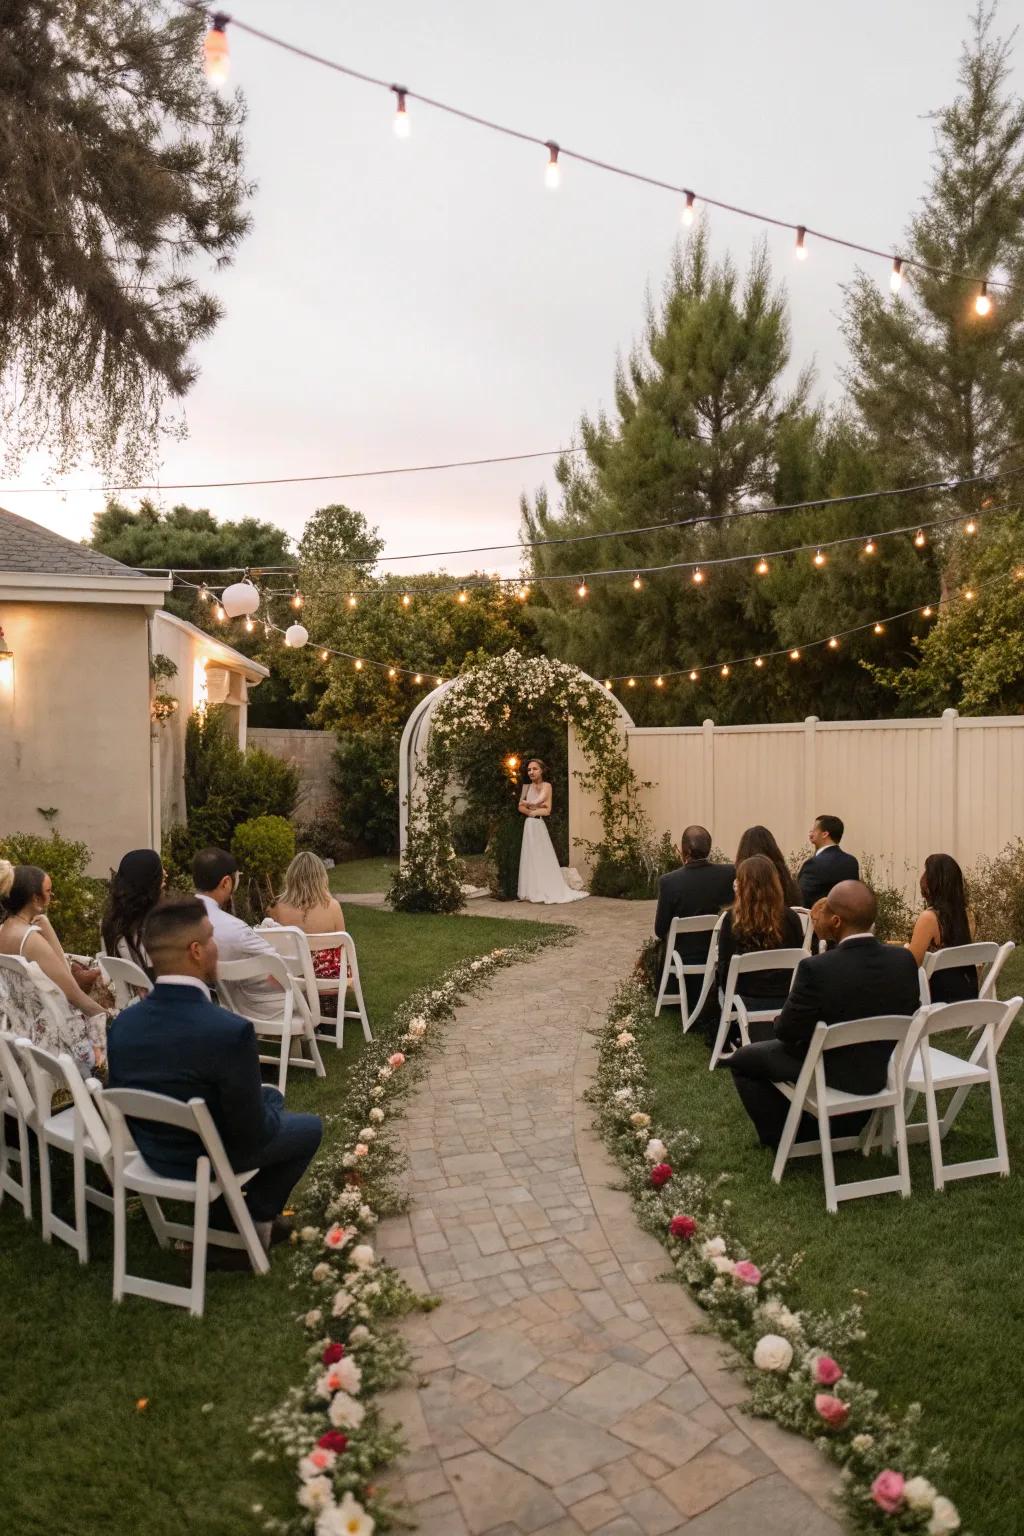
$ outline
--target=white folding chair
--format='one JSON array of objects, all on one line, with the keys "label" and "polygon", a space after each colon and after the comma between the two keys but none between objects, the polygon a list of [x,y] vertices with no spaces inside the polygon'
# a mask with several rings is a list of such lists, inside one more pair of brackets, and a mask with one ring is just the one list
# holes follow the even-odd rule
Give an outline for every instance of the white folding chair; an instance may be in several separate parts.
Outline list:
[{"label": "white folding chair", "polygon": [[[1008,1150],[997,1065],[998,1052],[1023,1001],[1019,996],[1004,1002],[979,1000],[932,1006],[918,1014],[907,1048],[905,1115],[909,1116],[918,1094],[925,1096],[926,1121],[906,1124],[909,1141],[929,1141],[934,1189],[942,1191],[947,1181],[992,1173],[1009,1176]],[[995,1157],[952,1164],[943,1163],[942,1144],[972,1088],[988,1084],[996,1149]],[[942,1050],[930,1044],[932,1035],[962,1031],[981,1035],[968,1059]],[[942,1090],[955,1090],[944,1114],[940,1116],[935,1095]]]},{"label": "white folding chair", "polygon": [[[208,1243],[246,1251],[257,1275],[269,1271],[269,1261],[244,1200],[242,1187],[256,1172],[234,1173],[207,1105],[201,1097],[184,1102],[147,1091],[127,1089],[100,1089],[97,1097],[112,1143],[114,1234],[113,1300],[120,1302],[127,1293],[187,1308],[193,1316],[203,1316]],[[126,1246],[126,1194],[139,1194],[161,1248],[167,1248],[173,1238],[192,1243],[191,1286],[181,1286],[128,1273]],[[203,1146],[192,1180],[157,1175],[134,1148],[126,1117],[193,1132]],[[210,1205],[222,1195],[237,1229],[235,1233],[209,1227]],[[193,1225],[167,1220],[160,1205],[161,1198],[194,1205]]]},{"label": "white folding chair", "polygon": [[[713,987],[716,973],[719,933],[724,914],[709,914],[692,917],[672,919],[665,941],[665,954],[655,1010],[656,1017],[664,1004],[676,1004],[680,1006],[683,1031],[687,1031],[701,1014]],[[684,963],[676,948],[676,936],[696,933],[710,933],[709,948],[706,961]],[[686,976],[700,976],[702,980],[700,993],[693,1009],[689,1008],[685,980]],[[672,976],[677,982],[677,991],[671,994],[667,989]]]},{"label": "white folding chair", "polygon": [[811,953],[814,935],[810,909],[802,906],[795,906],[790,909],[795,912],[800,920],[803,931],[803,948],[806,953]]},{"label": "white folding chair", "polygon": [[[361,987],[355,943],[346,931],[317,935],[308,935],[296,926],[279,925],[268,921],[261,925],[259,931],[281,955],[292,976],[301,986],[313,1019],[314,1028],[324,1034],[334,1030],[336,1049],[343,1047],[345,1019],[359,1019],[366,1042],[373,1040]],[[334,949],[341,950],[340,974],[337,979],[316,977],[312,956],[315,952]],[[322,1012],[322,998],[329,995],[337,998],[336,1018]],[[351,989],[356,1007],[345,1008],[347,989]]]},{"label": "white folding chair", "polygon": [[754,1022],[773,1022],[781,1010],[784,999],[780,999],[777,1006],[767,1010],[749,1010],[738,992],[740,978],[763,972],[788,971],[790,989],[798,966],[807,956],[807,950],[792,948],[742,954],[734,954],[731,958],[725,986],[721,998],[720,1021],[710,1060],[710,1070],[714,1070],[723,1053],[731,1026],[738,1023],[742,1044],[749,1044],[749,1023]]},{"label": "white folding chair", "polygon": [[[92,1094],[101,1086],[94,1078],[85,1083],[72,1057],[64,1052],[57,1057],[26,1040],[17,1040],[14,1047],[26,1067],[35,1107],[35,1128],[39,1149],[42,1240],[49,1244],[55,1236],[76,1250],[81,1264],[88,1263],[87,1202],[111,1213],[114,1209],[110,1195],[86,1184],[86,1161],[93,1162],[111,1176],[111,1141]],[[51,1147],[71,1155],[73,1162],[74,1196],[74,1225],[56,1216],[53,1209],[50,1157]],[[52,1105],[54,1094],[71,1094],[72,1104],[53,1113]]]},{"label": "white folding chair", "polygon": [[[773,1167],[772,1180],[779,1184],[789,1157],[821,1156],[828,1213],[836,1214],[839,1202],[868,1195],[897,1192],[906,1199],[911,1193],[906,1126],[903,1105],[904,1088],[903,1079],[905,1048],[913,1022],[909,1016],[884,1016],[830,1025],[819,1023],[813,1034],[795,1087],[781,1082],[775,1085],[791,1102]],[[877,1092],[858,1094],[827,1086],[824,1057],[830,1050],[882,1041],[893,1041],[886,1086]],[[833,1152],[858,1148],[865,1151],[880,1111],[890,1112],[898,1163],[898,1174],[836,1185]],[[832,1139],[829,1118],[866,1110],[874,1113],[861,1135]],[[806,1111],[819,1121],[819,1141],[795,1142],[802,1115]]]},{"label": "white folding chair", "polygon": [[946,969],[974,966],[979,968],[979,1000],[996,1000],[996,985],[999,975],[1015,946],[1012,940],[1000,945],[994,942],[980,942],[940,949],[926,953],[921,969],[927,993],[921,1000],[931,1003],[930,980],[935,973]]},{"label": "white folding chair", "polygon": [[148,995],[153,990],[153,983],[142,967],[135,962],[116,956],[111,956],[101,953],[96,959],[113,991],[115,1002],[115,1010],[119,1012],[140,998]]},{"label": "white folding chair", "polygon": [[[278,953],[221,963],[217,970],[217,991],[227,1007],[252,1022],[257,1038],[280,1040],[280,1056],[260,1055],[260,1062],[279,1064],[278,1089],[285,1094],[289,1065],[313,1069],[320,1078],[326,1075],[313,1026],[313,1019],[299,983],[289,975],[285,962]],[[279,982],[280,1012],[270,1019],[252,1011],[244,983],[269,978]],[[309,1059],[302,1055],[303,1042],[309,1047]],[[291,1054],[294,1041],[299,1054]]]},{"label": "white folding chair", "polygon": [[[7,1030],[0,1030],[0,1204],[7,1193],[21,1204],[25,1218],[30,1220],[32,1215],[31,1171],[28,1132],[36,1128],[35,1104],[15,1049],[16,1035]],[[5,1116],[14,1120],[17,1132],[17,1148],[7,1142]],[[12,1169],[15,1163],[18,1167],[18,1177]]]}]

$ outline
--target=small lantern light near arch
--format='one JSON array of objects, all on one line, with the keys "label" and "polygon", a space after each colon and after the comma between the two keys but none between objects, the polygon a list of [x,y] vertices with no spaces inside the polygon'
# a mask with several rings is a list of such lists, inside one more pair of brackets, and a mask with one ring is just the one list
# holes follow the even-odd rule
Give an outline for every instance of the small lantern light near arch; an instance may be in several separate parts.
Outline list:
[{"label": "small lantern light near arch", "polygon": [[302,624],[293,624],[285,631],[284,642],[290,648],[302,648],[308,643],[309,637],[307,629]]}]

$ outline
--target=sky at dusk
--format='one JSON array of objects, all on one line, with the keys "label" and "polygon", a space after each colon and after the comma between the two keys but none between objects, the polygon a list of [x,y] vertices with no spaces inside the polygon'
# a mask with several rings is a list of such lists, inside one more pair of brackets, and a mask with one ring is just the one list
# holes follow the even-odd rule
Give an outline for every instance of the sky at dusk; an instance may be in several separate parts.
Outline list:
[{"label": "sky at dusk", "polygon": [[[641,330],[646,290],[659,291],[680,228],[678,199],[568,161],[556,193],[544,187],[544,152],[411,104],[409,140],[394,137],[390,93],[345,79],[231,30],[232,78],[248,98],[248,169],[257,182],[253,230],[232,267],[208,278],[227,315],[197,356],[202,375],[185,404],[189,437],[164,444],[160,483],[325,473],[552,449],[570,442],[578,414],[610,406],[615,357]],[[604,159],[886,249],[895,248],[927,180],[933,135],[927,112],[951,100],[968,8],[964,0],[824,6],[814,0],[719,0],[713,7],[658,0],[623,6],[592,0],[490,6],[463,0],[350,7],[332,0],[237,0],[237,17],[360,69]],[[316,506],[343,500],[365,512],[393,554],[517,539],[519,495],[551,480],[550,460],[323,485],[163,493],[163,502],[207,506],[219,517],[269,519],[296,536]],[[798,266],[788,233],[767,233],[770,255],[791,296],[794,367],[815,360],[818,393],[835,398],[842,384],[841,285],[855,270],[851,253],[818,244]],[[11,487],[43,484],[49,466],[37,458],[0,492],[0,504],[78,539],[104,498],[81,488],[99,483],[87,464],[67,480],[67,494],[11,495]],[[745,266],[759,226],[718,212],[709,221],[714,250]],[[506,556],[412,562],[418,567],[517,569],[513,549]],[[888,265],[864,263],[886,285]]]}]

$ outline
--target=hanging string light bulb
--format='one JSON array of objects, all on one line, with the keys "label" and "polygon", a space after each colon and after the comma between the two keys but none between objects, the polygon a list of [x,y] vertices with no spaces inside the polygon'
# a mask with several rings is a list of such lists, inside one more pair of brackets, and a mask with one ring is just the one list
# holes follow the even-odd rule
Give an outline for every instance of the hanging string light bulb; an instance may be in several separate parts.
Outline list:
[{"label": "hanging string light bulb", "polygon": [[641,590],[643,584],[640,576],[638,572],[634,577],[632,583],[633,589],[637,591]]},{"label": "hanging string light bulb", "polygon": [[329,651],[326,649],[322,649],[320,653],[320,658],[321,662],[326,663],[329,659]]},{"label": "hanging string light bulb", "polygon": [[464,588],[459,591],[457,599],[460,604],[466,604],[470,598],[467,590]]},{"label": "hanging string light bulb", "polygon": [[199,597],[202,601],[209,602],[212,600],[212,595],[205,582],[201,584],[199,591]]},{"label": "hanging string light bulb", "polygon": [[410,136],[411,126],[406,101],[407,89],[392,84],[391,89],[396,95],[396,112],[393,122],[394,132],[397,138],[406,139]]},{"label": "hanging string light bulb", "polygon": [[577,596],[582,600],[586,599],[590,590],[585,579],[582,578],[576,590],[577,592]]},{"label": "hanging string light bulb", "polygon": [[664,681],[663,677],[659,675],[655,680],[655,686],[661,689],[664,685]]},{"label": "hanging string light bulb", "polygon": [[922,610],[922,617],[927,619],[933,617],[933,609],[931,605],[926,605]]},{"label": "hanging string light bulb", "polygon": [[926,545],[927,541],[924,530],[919,528],[915,534],[913,541],[916,548],[922,548]]},{"label": "hanging string light bulb", "polygon": [[354,662],[354,668],[357,672],[363,670],[364,664],[362,659],[357,658]]},{"label": "hanging string light bulb", "polygon": [[885,631],[884,626],[881,622],[876,622],[873,627],[873,633],[877,636],[884,634]]},{"label": "hanging string light bulb", "polygon": [[546,146],[549,151],[549,158],[546,166],[545,179],[546,186],[550,189],[557,189],[560,183],[560,170],[558,162],[559,152],[559,145],[553,141],[546,141]]},{"label": "hanging string light bulb", "polygon": [[820,547],[818,548],[813,558],[813,564],[819,568],[823,567],[827,561],[827,557]]},{"label": "hanging string light bulb", "polygon": [[388,678],[393,681],[397,676],[397,669],[393,666],[388,667]]},{"label": "hanging string light bulb", "polygon": [[694,683],[698,681],[699,674],[696,669],[690,671],[689,676],[689,680]]},{"label": "hanging string light bulb", "polygon": [[692,227],[695,217],[695,210],[694,206],[695,198],[695,194],[691,191],[686,191],[684,205],[681,215],[681,222],[686,227]]},{"label": "hanging string light bulb", "polygon": [[840,646],[840,640],[835,636],[831,636],[828,642],[828,648],[832,650],[837,650]]},{"label": "hanging string light bulb", "polygon": [[756,573],[760,576],[764,576],[768,574],[770,569],[769,564],[766,558],[763,555],[758,561],[755,568]]},{"label": "hanging string light bulb", "polygon": [[965,525],[964,532],[968,535],[973,535],[977,533],[978,525],[975,519],[973,517],[968,519]]},{"label": "hanging string light bulb", "polygon": [[356,594],[353,593],[348,596],[347,602],[350,609],[356,608],[358,604],[358,598]]},{"label": "hanging string light bulb", "polygon": [[794,662],[800,661],[801,653],[798,648],[792,648],[789,653],[789,659]]},{"label": "hanging string light bulb", "polygon": [[251,616],[245,618],[244,628],[246,632],[251,634],[255,630],[255,625]]},{"label": "hanging string light bulb", "polygon": [[612,690],[612,681],[609,679],[605,679],[604,685],[607,690]]},{"label": "hanging string light bulb", "polygon": [[795,258],[802,261],[806,259],[808,254],[806,244],[806,227],[802,225],[797,227],[794,251]]},{"label": "hanging string light bulb", "polygon": [[230,66],[229,51],[226,29],[229,18],[225,13],[215,12],[211,18],[209,27],[204,39],[204,69],[207,80],[216,87],[225,85],[229,76]]},{"label": "hanging string light bulb", "polygon": [[521,602],[525,602],[529,595],[529,591],[528,587],[524,582],[518,589],[516,593],[517,599]]},{"label": "hanging string light bulb", "polygon": [[411,605],[412,599],[410,593],[403,593],[401,599],[401,604],[404,609],[408,609]]},{"label": "hanging string light bulb", "polygon": [[992,304],[991,298],[988,293],[987,282],[982,281],[980,290],[975,300],[975,311],[978,316],[985,317],[991,312]]},{"label": "hanging string light bulb", "polygon": [[705,579],[704,574],[700,567],[693,568],[691,575],[691,579],[694,584],[699,585],[703,584]]},{"label": "hanging string light bulb", "polygon": [[890,289],[893,294],[898,293],[901,287],[903,278],[902,272],[903,264],[902,259],[898,257],[894,257],[892,270],[890,276]]},{"label": "hanging string light bulb", "polygon": [[295,610],[301,610],[304,604],[304,599],[302,593],[296,589],[291,599],[291,607]]},{"label": "hanging string light bulb", "polygon": [[864,546],[863,554],[870,556],[875,554],[877,550],[877,546],[873,537],[869,537]]},{"label": "hanging string light bulb", "polygon": [[723,679],[727,679],[730,675],[731,669],[727,663],[722,665],[720,670],[720,674]]},{"label": "hanging string light bulb", "polygon": [[636,683],[635,678],[629,677],[627,680],[627,686],[631,688],[636,688]]},{"label": "hanging string light bulb", "polygon": [[762,657],[759,656],[755,658],[754,663],[755,668],[762,669],[764,665],[764,661]]},{"label": "hanging string light bulb", "polygon": [[214,610],[214,618],[219,623],[224,623],[227,617],[226,613],[222,605],[218,603]]},{"label": "hanging string light bulb", "polygon": [[964,591],[963,595],[966,601],[974,601],[976,594],[972,588],[968,587]]},{"label": "hanging string light bulb", "polygon": [[417,672],[414,676],[414,683],[418,685],[422,684],[423,679],[421,674]]}]

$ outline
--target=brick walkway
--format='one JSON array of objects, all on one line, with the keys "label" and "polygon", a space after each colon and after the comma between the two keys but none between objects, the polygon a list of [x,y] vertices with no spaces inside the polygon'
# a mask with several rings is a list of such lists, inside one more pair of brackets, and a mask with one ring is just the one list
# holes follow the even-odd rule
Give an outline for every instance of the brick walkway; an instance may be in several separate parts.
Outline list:
[{"label": "brick walkway", "polygon": [[382,1223],[379,1248],[415,1286],[440,1294],[445,1305],[404,1324],[416,1361],[416,1382],[390,1394],[383,1407],[402,1423],[410,1447],[389,1485],[412,1505],[422,1536],[577,1536],[664,1536],[684,1529],[693,1536],[839,1536],[840,1528],[827,1512],[833,1474],[810,1445],[737,1411],[745,1393],[717,1341],[697,1332],[701,1315],[681,1286],[655,1283],[668,1269],[662,1246],[636,1227],[627,1195],[612,1188],[617,1173],[590,1128],[591,1110],[580,1098],[592,1071],[595,1027],[651,924],[652,905],[592,899],[558,910],[474,901],[473,912],[564,920],[583,930],[574,942],[500,974],[486,992],[458,1011],[402,1126],[409,1158],[410,1215]]}]

